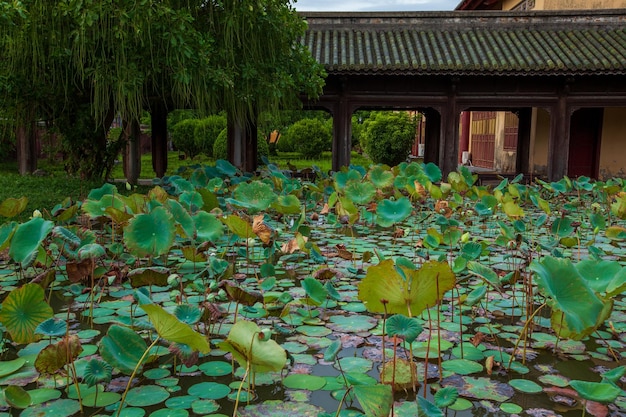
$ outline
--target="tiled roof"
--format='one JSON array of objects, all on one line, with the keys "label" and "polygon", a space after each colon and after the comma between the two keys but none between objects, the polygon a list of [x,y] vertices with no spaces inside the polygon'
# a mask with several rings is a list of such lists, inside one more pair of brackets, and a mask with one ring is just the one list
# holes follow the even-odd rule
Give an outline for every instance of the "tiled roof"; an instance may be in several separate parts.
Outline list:
[{"label": "tiled roof", "polygon": [[626,74],[626,10],[607,11],[549,12],[451,12],[441,13],[303,13],[310,27],[302,41],[310,50],[315,58],[332,74],[350,73],[437,74],[465,74],[486,73],[512,75],[577,74]]}]

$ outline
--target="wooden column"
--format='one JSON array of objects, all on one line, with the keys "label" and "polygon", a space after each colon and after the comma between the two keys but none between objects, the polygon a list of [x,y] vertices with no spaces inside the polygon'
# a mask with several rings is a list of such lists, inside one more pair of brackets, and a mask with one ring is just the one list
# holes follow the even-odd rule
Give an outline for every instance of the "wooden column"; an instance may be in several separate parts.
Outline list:
[{"label": "wooden column", "polygon": [[227,127],[228,136],[227,149],[228,160],[235,166],[245,172],[254,172],[257,168],[257,155],[258,151],[257,136],[257,127],[250,116],[245,121],[235,120],[233,116],[229,115]]},{"label": "wooden column", "polygon": [[443,174],[443,178],[446,178],[449,173],[457,170],[458,166],[459,140],[459,129],[460,115],[456,103],[456,84],[453,80],[446,105],[442,108],[441,127],[441,135],[442,139],[440,142],[439,165]]},{"label": "wooden column", "polygon": [[548,154],[548,181],[556,181],[564,177],[567,173],[569,148],[570,126],[570,113],[567,102],[567,88],[559,95],[557,103],[551,107],[550,114],[551,118],[550,123],[550,132]]},{"label": "wooden column", "polygon": [[126,141],[125,150],[123,156],[123,162],[124,172],[127,182],[134,185],[137,184],[141,171],[140,133],[141,134],[139,120],[135,120],[132,122],[124,122],[124,137]]},{"label": "wooden column", "polygon": [[342,167],[350,165],[351,153],[351,121],[352,113],[350,105],[346,98],[342,96],[333,111],[333,131],[332,154],[332,171],[339,171]]},{"label": "wooden column", "polygon": [[167,170],[168,143],[167,126],[167,109],[163,103],[157,103],[152,106],[151,117],[151,128],[152,138],[151,142],[152,152],[152,164],[156,177],[160,178],[164,176]]},{"label": "wooden column", "polygon": [[437,164],[439,163],[439,147],[441,136],[441,116],[439,112],[431,108],[429,108],[423,111],[426,120],[425,133],[425,145],[424,162],[427,163],[431,162]]},{"label": "wooden column", "polygon": [[458,163],[462,163],[462,153],[468,151],[469,151],[470,135],[471,111],[463,111],[461,114],[461,129],[459,149],[458,156]]},{"label": "wooden column", "polygon": [[19,173],[23,175],[34,172],[37,168],[37,145],[35,116],[31,105],[19,106],[17,112],[20,119],[16,128],[16,145]]},{"label": "wooden column", "polygon": [[531,136],[532,114],[532,108],[521,108],[518,113],[518,134],[516,160],[516,169],[517,173],[522,173],[526,175],[530,174],[531,171],[530,166],[530,146]]}]

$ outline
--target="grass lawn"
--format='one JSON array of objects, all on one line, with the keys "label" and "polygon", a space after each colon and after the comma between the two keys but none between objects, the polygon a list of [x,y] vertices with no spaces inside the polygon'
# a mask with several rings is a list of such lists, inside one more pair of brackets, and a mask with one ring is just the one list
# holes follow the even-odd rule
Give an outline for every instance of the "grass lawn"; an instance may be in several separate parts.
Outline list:
[{"label": "grass lawn", "polygon": [[[51,163],[46,160],[40,160],[38,164],[39,168],[47,172],[47,176],[19,175],[16,161],[0,163],[0,203],[8,198],[19,198],[25,195],[28,199],[28,205],[24,212],[14,219],[18,221],[28,220],[35,208],[45,213],[68,197],[75,201],[86,198],[90,190],[101,186],[104,181],[88,181],[75,177],[68,176],[64,170],[62,163]],[[331,152],[326,152],[321,159],[309,160],[299,159],[299,153],[282,154],[269,159],[281,169],[287,169],[288,163],[300,169],[316,166],[327,173],[331,168]],[[202,156],[189,160],[179,159],[179,152],[170,152],[168,156],[168,166],[167,175],[175,174],[180,168],[200,164],[214,164],[213,159]],[[154,175],[150,154],[141,156],[142,169],[140,179],[152,179]],[[352,164],[369,166],[370,160],[354,152],[352,152]],[[111,180],[123,180],[124,176],[121,162],[113,170]],[[123,181],[116,183],[121,194],[129,194]],[[12,219],[0,217],[0,224]],[[137,190],[144,193],[149,187]]]}]

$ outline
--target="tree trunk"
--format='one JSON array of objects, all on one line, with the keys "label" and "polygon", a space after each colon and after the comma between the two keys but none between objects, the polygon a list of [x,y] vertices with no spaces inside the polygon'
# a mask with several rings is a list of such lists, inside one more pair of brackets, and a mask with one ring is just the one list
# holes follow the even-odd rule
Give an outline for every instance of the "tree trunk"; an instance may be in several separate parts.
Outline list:
[{"label": "tree trunk", "polygon": [[16,142],[17,148],[18,170],[21,175],[32,173],[37,169],[37,148],[36,127],[33,105],[19,106],[17,113],[18,115],[18,125],[16,129]]}]

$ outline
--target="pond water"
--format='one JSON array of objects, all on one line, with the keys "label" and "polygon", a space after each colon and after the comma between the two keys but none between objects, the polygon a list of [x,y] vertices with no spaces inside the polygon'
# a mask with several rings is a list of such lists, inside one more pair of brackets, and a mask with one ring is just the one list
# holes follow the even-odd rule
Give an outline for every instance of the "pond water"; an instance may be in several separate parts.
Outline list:
[{"label": "pond water", "polygon": [[[555,209],[565,202],[553,201],[554,215],[525,205],[528,216],[476,215],[491,199],[470,200],[466,190],[447,199],[459,205],[449,217],[426,201],[410,203],[411,214],[389,224],[376,225],[371,217],[376,208],[360,207],[359,220],[353,223],[345,200],[329,214],[323,206],[324,199],[308,206],[307,217],[299,212],[261,217],[271,234],[269,243],[240,208],[220,218],[211,214],[193,214],[196,224],[185,222],[177,204],[165,200],[143,212],[172,213],[154,221],[178,216],[175,241],[162,256],[137,255],[133,219],[124,232],[110,219],[98,216],[89,227],[58,224],[38,243],[29,267],[21,271],[6,255],[0,271],[4,316],[0,376],[2,412],[18,416],[115,415],[121,401],[123,417],[205,416],[387,416],[390,386],[394,386],[393,416],[501,417],[515,415],[574,417],[579,415],[618,416],[626,414],[623,368],[626,363],[626,306],[621,289],[626,281],[623,241],[606,223],[601,234],[593,210],[567,215]],[[46,313],[35,308],[49,303],[55,318],[34,323],[40,340],[16,341],[21,329],[8,320],[14,310],[21,317]],[[85,248],[92,244],[104,249],[78,261],[63,250],[75,239]],[[399,216],[401,193],[378,203],[390,206],[391,216]],[[188,237],[185,227],[210,237],[203,244]],[[577,381],[596,384],[594,393],[576,391]],[[475,188],[478,195],[496,197],[495,191]],[[176,197],[181,201],[197,198],[184,192]],[[621,391],[608,400],[602,396],[613,389]],[[589,291],[583,277],[594,277]],[[584,315],[598,314],[598,324]]]}]

